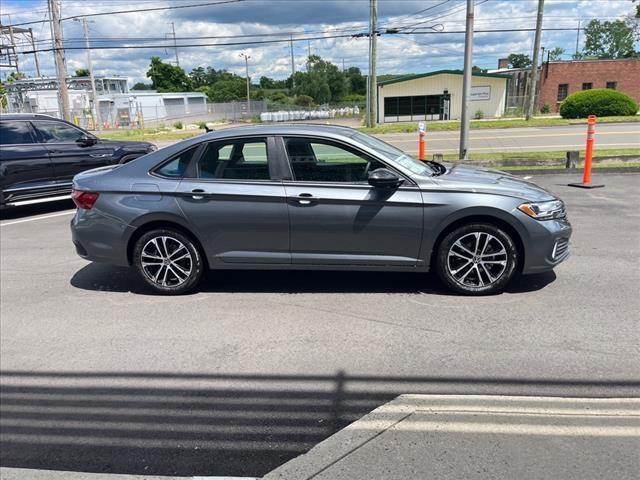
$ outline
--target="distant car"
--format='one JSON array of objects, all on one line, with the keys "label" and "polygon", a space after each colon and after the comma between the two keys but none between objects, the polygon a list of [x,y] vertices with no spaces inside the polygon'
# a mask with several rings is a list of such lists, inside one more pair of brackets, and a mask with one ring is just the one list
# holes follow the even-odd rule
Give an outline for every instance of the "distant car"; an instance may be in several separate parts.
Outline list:
[{"label": "distant car", "polygon": [[158,149],[148,142],[117,141],[103,140],[68,122],[42,114],[2,114],[0,118],[0,208],[24,205],[68,197],[71,191],[72,180],[73,176],[88,169],[126,162]]},{"label": "distant car", "polygon": [[419,161],[378,139],[348,128],[318,125],[275,125],[238,128],[205,134],[171,146],[128,164],[89,171],[74,177],[73,197],[78,209],[71,223],[73,241],[79,255],[85,259],[136,268],[144,282],[162,294],[179,294],[194,288],[205,270],[242,269],[375,270],[418,272],[435,271],[449,288],[469,295],[501,292],[517,272],[528,274],[550,270],[568,257],[571,228],[566,216],[564,203],[553,194],[533,184],[506,173],[464,166]]}]

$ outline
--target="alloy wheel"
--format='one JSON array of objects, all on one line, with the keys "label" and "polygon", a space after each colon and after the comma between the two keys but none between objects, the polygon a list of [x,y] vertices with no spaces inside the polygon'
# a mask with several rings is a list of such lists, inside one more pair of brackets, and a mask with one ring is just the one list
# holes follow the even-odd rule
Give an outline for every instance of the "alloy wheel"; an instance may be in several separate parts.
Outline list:
[{"label": "alloy wheel", "polygon": [[498,238],[486,232],[471,232],[462,236],[455,241],[450,248],[447,257],[447,267],[450,274],[456,282],[467,287],[484,287],[492,285],[500,279],[506,270],[508,257],[506,248]]},{"label": "alloy wheel", "polygon": [[143,247],[141,253],[141,264],[144,274],[154,283],[163,287],[174,287],[179,286],[186,282],[192,273],[193,267],[193,259],[190,251],[182,242],[175,238],[168,236],[158,236],[150,239]]}]

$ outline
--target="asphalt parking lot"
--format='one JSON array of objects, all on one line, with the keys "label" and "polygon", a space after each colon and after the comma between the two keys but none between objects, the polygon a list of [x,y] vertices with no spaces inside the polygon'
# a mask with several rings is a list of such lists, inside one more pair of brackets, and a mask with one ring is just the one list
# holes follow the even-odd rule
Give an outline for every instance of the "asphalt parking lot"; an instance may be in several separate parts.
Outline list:
[{"label": "asphalt parking lot", "polygon": [[574,232],[571,258],[553,273],[521,278],[502,295],[474,298],[460,297],[443,290],[433,276],[412,274],[304,272],[223,272],[210,274],[197,293],[177,298],[152,296],[128,269],[89,263],[76,256],[70,240],[68,204],[5,213],[0,223],[1,279],[1,444],[0,465],[12,467],[146,474],[260,476],[305,451],[329,435],[401,393],[437,393],[613,397],[640,396],[640,174],[598,174],[594,180],[607,184],[603,189],[586,190],[567,187],[576,175],[539,175],[534,180],[556,192],[566,201]]}]

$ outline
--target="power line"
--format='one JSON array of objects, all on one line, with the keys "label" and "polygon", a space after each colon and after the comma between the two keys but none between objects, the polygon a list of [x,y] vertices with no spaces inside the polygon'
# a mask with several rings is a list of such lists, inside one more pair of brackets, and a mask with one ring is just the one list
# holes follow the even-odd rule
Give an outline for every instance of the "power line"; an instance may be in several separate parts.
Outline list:
[{"label": "power line", "polygon": [[[163,7],[158,7],[127,10],[103,12],[83,14],[60,18],[61,21],[70,20],[77,18],[99,16],[120,14],[135,13],[166,10],[170,10],[190,8],[220,5],[241,2],[245,0],[219,0],[221,1],[186,5],[178,5]],[[41,23],[44,21],[32,21],[11,25],[14,26],[21,26]]]},{"label": "power line", "polygon": [[[270,44],[315,40],[323,40],[337,38],[352,38],[367,37],[368,33],[357,33],[306,37],[274,39],[275,40],[261,40],[242,42],[209,43],[187,44],[177,44],[177,48],[192,48],[253,45]],[[161,49],[170,48],[174,45],[168,44],[159,44],[155,45],[121,45],[91,46],[90,49],[95,50],[128,49]],[[446,31],[423,30],[425,31],[400,32],[390,31],[379,33],[383,34],[414,35],[438,34],[445,35],[464,34],[466,30]],[[535,31],[535,28],[514,28],[510,29],[484,29],[474,30],[474,33],[501,33],[531,31]],[[561,28],[553,27],[551,28],[543,28],[542,31],[575,31],[578,27],[571,27]],[[44,49],[29,50],[18,53],[25,54],[31,54],[35,52],[47,52],[54,51],[56,48],[42,48]],[[79,46],[74,46],[70,47],[65,47],[66,50],[85,50],[87,47]]]}]

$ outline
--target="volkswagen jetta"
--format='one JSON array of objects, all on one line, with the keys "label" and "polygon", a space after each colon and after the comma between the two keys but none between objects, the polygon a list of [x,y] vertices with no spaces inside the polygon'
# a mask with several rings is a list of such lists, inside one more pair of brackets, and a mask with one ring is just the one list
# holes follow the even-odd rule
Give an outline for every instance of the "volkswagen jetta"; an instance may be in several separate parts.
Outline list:
[{"label": "volkswagen jetta", "polygon": [[141,279],[157,292],[176,295],[194,289],[206,269],[326,269],[407,271],[426,272],[433,269],[448,287],[464,294],[485,294],[501,292],[515,275],[548,271],[568,257],[571,231],[563,202],[550,192],[534,184],[502,172],[470,167],[418,161],[383,141],[346,127],[315,125],[277,125],[236,128],[206,134],[173,145],[126,164],[95,169],[75,176],[72,196],[78,208],[71,224],[74,245],[81,258],[136,268]]}]

